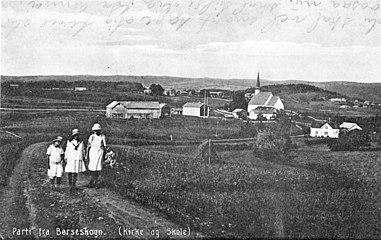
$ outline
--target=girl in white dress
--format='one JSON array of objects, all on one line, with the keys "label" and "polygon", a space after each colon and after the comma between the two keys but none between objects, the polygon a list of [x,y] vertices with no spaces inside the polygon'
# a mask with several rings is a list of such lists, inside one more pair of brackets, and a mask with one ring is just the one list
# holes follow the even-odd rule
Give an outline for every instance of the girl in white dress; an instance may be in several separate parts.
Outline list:
[{"label": "girl in white dress", "polygon": [[87,157],[89,162],[88,164],[88,168],[91,174],[91,179],[89,185],[88,183],[88,187],[99,187],[98,180],[100,173],[102,169],[103,160],[104,156],[104,152],[106,147],[106,140],[105,136],[101,132],[101,127],[99,123],[95,123],[92,128],[94,132],[89,138],[88,142],[87,151]]},{"label": "girl in white dress", "polygon": [[72,135],[71,139],[68,140],[66,146],[65,157],[66,165],[65,170],[68,174],[69,183],[70,187],[70,192],[71,192],[76,188],[76,184],[78,173],[87,171],[84,162],[84,145],[82,141],[80,140],[79,135],[79,130],[77,129],[73,129],[72,131]]},{"label": "girl in white dress", "polygon": [[48,173],[47,173],[50,180],[51,185],[57,184],[56,185],[56,186],[60,186],[63,173],[63,165],[62,165],[64,157],[64,152],[61,146],[63,139],[62,137],[58,136],[57,138],[53,140],[53,144],[50,145],[47,150],[46,155],[47,153],[48,163]]}]

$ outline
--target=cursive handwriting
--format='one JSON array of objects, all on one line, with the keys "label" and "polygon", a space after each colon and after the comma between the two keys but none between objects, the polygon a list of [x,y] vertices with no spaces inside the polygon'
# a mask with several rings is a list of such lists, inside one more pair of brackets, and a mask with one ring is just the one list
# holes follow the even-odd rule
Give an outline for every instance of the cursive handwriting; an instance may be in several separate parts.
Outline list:
[{"label": "cursive handwriting", "polygon": [[[176,32],[186,29],[187,32],[199,33],[217,27],[238,24],[240,29],[246,29],[264,34],[274,31],[280,31],[285,28],[290,27],[301,34],[311,34],[317,31],[328,30],[333,33],[345,30],[358,34],[369,35],[379,29],[380,21],[380,5],[379,0],[283,0],[272,0],[266,1],[254,0],[128,0],[95,2],[87,1],[25,1],[6,3],[2,7],[6,9],[18,4],[17,8],[23,15],[12,16],[13,12],[4,11],[2,18],[2,27],[5,31],[5,38],[9,37],[17,31],[33,26],[38,26],[42,29],[53,28],[71,30],[71,37],[78,37],[81,33],[94,31],[104,33],[111,36],[125,28],[139,28],[166,25]],[[60,17],[54,16],[44,16],[49,13],[49,9],[58,12],[72,13]],[[33,14],[42,14],[43,17],[32,18]]]}]

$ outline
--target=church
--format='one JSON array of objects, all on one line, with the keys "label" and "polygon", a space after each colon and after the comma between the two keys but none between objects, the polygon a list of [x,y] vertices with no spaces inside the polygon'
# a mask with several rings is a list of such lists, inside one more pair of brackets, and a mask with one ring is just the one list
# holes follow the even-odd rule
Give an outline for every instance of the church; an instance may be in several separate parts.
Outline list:
[{"label": "church", "polygon": [[279,97],[274,95],[270,92],[262,92],[260,88],[260,83],[259,72],[257,76],[257,81],[254,94],[251,95],[251,98],[248,104],[248,109],[249,119],[255,120],[259,118],[261,116],[269,120],[273,119],[277,116],[276,115],[280,110],[284,110],[284,105],[280,98]]}]

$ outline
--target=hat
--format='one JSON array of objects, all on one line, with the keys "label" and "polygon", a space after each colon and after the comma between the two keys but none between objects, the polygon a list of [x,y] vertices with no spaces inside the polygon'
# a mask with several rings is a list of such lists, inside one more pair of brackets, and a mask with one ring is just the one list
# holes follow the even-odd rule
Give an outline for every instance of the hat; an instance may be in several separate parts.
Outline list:
[{"label": "hat", "polygon": [[60,136],[57,137],[57,138],[52,141],[54,142],[58,141],[61,142],[63,141],[63,138]]},{"label": "hat", "polygon": [[72,131],[72,135],[76,135],[79,134],[79,130],[77,129],[73,129]]},{"label": "hat", "polygon": [[92,128],[93,131],[97,130],[101,130],[102,129],[99,123],[95,123]]}]

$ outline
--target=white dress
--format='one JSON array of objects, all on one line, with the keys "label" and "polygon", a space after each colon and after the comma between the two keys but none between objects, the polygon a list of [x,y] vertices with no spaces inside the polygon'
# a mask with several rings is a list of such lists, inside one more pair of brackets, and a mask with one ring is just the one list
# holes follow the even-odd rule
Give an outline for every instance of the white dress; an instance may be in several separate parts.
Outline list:
[{"label": "white dress", "polygon": [[65,168],[65,172],[74,173],[85,172],[86,170],[84,162],[84,146],[83,142],[78,141],[74,139],[72,140],[67,142],[65,153],[65,158],[67,161],[66,167]]},{"label": "white dress", "polygon": [[104,148],[106,145],[106,139],[104,135],[103,134],[99,135],[93,134],[89,137],[88,145],[90,146],[89,155],[89,162],[88,169],[91,171],[101,171],[102,169],[102,162],[103,158]]},{"label": "white dress", "polygon": [[55,147],[54,145],[50,145],[47,150],[47,153],[46,153],[49,157],[49,164],[50,168],[48,170],[48,176],[49,178],[58,177],[62,177],[63,173],[63,168],[61,160],[61,157],[64,153],[63,149],[60,147]]}]

